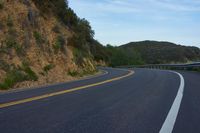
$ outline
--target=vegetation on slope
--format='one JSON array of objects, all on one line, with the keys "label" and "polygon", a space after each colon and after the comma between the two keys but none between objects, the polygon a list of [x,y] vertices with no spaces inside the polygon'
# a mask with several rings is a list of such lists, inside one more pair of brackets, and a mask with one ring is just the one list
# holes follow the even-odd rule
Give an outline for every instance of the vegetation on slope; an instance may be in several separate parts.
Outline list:
[{"label": "vegetation on slope", "polygon": [[[70,37],[69,44],[85,52],[85,55],[88,54],[86,55],[90,54],[90,48],[91,44],[96,40],[93,39],[94,33],[94,32],[91,27],[89,22],[85,19],[84,18],[82,19],[77,16],[74,12],[68,5],[68,1],[62,0],[47,0],[43,1],[39,0],[33,0],[35,4],[44,14],[45,15],[52,13],[66,26],[72,31],[75,33],[71,39]],[[55,31],[55,28],[54,29]]]},{"label": "vegetation on slope", "polygon": [[[67,0],[22,0],[14,1],[0,0],[0,39],[0,64],[0,85],[0,89],[6,89],[14,87],[25,87],[39,85],[47,83],[62,82],[69,79],[74,76],[92,73],[96,71],[95,60],[104,60],[103,58],[99,58],[92,50],[104,47],[99,43],[93,39],[94,33],[88,21],[84,19],[79,18],[69,6]],[[24,60],[28,60],[29,64],[25,67],[23,63]]]},{"label": "vegetation on slope", "polygon": [[112,67],[119,66],[134,65],[155,64],[160,64],[181,63],[185,63],[194,61],[199,61],[200,59],[200,49],[196,47],[187,46],[183,46],[168,42],[148,41],[142,41],[140,42],[133,42],[117,47],[116,45],[116,47],[109,45],[105,47],[102,46],[101,50],[103,50],[101,56],[97,54],[96,55],[97,57],[102,59],[102,60],[106,61],[109,66],[114,66]]},{"label": "vegetation on slope", "polygon": [[122,46],[120,46],[120,49],[127,51],[129,50],[138,52],[140,55],[145,64],[156,64],[175,63],[185,63],[189,61],[196,61],[200,60],[200,49],[196,47],[185,46],[177,45],[173,43],[167,42],[148,41],[144,41],[140,42],[134,42],[126,44]]},{"label": "vegetation on slope", "polygon": [[117,66],[134,65],[154,64],[158,64],[179,63],[184,63],[194,61],[199,61],[200,59],[200,49],[196,47],[187,46],[183,46],[168,42],[148,41],[143,41],[139,42],[133,42],[117,47],[118,46],[114,47],[115,46],[108,45],[105,47],[101,45],[97,46],[98,50],[94,49],[94,53],[93,53],[95,58],[98,59],[104,60],[109,66],[113,66],[113,67]]}]

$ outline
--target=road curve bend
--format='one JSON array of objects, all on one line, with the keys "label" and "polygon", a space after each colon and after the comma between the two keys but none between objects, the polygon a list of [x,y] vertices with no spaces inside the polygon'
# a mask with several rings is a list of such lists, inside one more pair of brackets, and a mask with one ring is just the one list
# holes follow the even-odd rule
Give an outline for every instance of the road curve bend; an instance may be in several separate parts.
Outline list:
[{"label": "road curve bend", "polygon": [[[171,111],[179,93],[181,84],[180,75],[169,71],[145,69],[134,69],[134,74],[132,73],[132,69],[122,70],[110,68],[102,68],[108,72],[108,74],[84,80],[60,84],[22,91],[9,93],[0,93],[0,104],[10,103],[48,94],[52,94],[56,93],[56,95],[44,97],[30,101],[24,102],[9,106],[2,107],[0,110],[0,131],[3,133],[80,133],[150,133],[156,133],[160,132]],[[185,81],[184,94],[180,103],[180,107],[177,112],[177,114],[172,127],[168,132],[179,133],[199,133],[200,131],[199,123],[200,119],[200,99],[199,94],[200,82],[200,73],[184,72],[179,72],[183,77]],[[73,91],[69,93],[65,91],[75,88],[81,88]],[[67,93],[60,93],[64,91]]]}]

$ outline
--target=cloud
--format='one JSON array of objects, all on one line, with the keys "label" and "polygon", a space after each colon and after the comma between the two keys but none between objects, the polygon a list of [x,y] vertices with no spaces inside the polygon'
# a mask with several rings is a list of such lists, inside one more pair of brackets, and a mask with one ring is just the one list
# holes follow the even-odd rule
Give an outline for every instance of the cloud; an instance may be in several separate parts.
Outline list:
[{"label": "cloud", "polygon": [[161,8],[170,10],[175,11],[191,12],[199,12],[200,10],[200,1],[198,0],[184,0],[180,1],[176,0],[149,0],[156,5]]},{"label": "cloud", "polygon": [[83,12],[91,11],[91,10],[96,13],[102,13],[100,12],[105,13],[105,12],[108,13],[129,13],[141,11],[140,10],[140,9],[133,6],[135,5],[131,5],[126,1],[112,0],[108,0],[96,1],[96,0],[92,2],[89,0],[74,0],[73,3],[76,3],[74,4],[79,5],[80,10],[85,11]]}]

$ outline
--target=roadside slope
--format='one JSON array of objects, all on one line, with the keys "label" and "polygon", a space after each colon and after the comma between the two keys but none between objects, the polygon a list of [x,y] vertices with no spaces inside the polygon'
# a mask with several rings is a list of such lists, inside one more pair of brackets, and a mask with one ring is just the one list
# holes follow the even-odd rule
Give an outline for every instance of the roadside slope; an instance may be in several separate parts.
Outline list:
[{"label": "roadside slope", "polygon": [[39,86],[41,85],[62,82],[75,79],[78,77],[96,72],[95,60],[90,50],[91,45],[95,42],[94,47],[99,43],[93,39],[94,32],[87,20],[79,18],[68,5],[67,1],[63,0],[55,1],[47,0],[43,1],[39,0],[0,0],[1,7],[0,12],[0,78],[0,89],[4,89]]}]

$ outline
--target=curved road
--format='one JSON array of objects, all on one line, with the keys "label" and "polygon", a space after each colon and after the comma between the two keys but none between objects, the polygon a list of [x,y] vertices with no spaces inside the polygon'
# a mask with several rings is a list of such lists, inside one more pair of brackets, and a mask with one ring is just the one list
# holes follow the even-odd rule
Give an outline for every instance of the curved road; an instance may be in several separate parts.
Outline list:
[{"label": "curved road", "polygon": [[178,115],[172,115],[172,120],[174,117],[175,123],[170,123],[174,133],[200,133],[200,128],[199,124],[200,120],[200,74],[193,72],[178,72],[183,76],[185,85],[184,88],[183,98],[181,100],[177,95],[180,90],[181,81],[179,74],[168,71],[144,69],[134,69],[134,74],[129,70],[124,70],[108,68],[101,68],[109,72],[106,74],[88,79],[38,88],[5,93],[0,93],[0,132],[3,133],[159,133],[157,132],[165,133],[172,132],[169,130],[160,131],[167,120],[171,110],[173,111],[172,106],[178,97],[181,102],[180,109],[176,103],[174,107],[178,109]]}]

